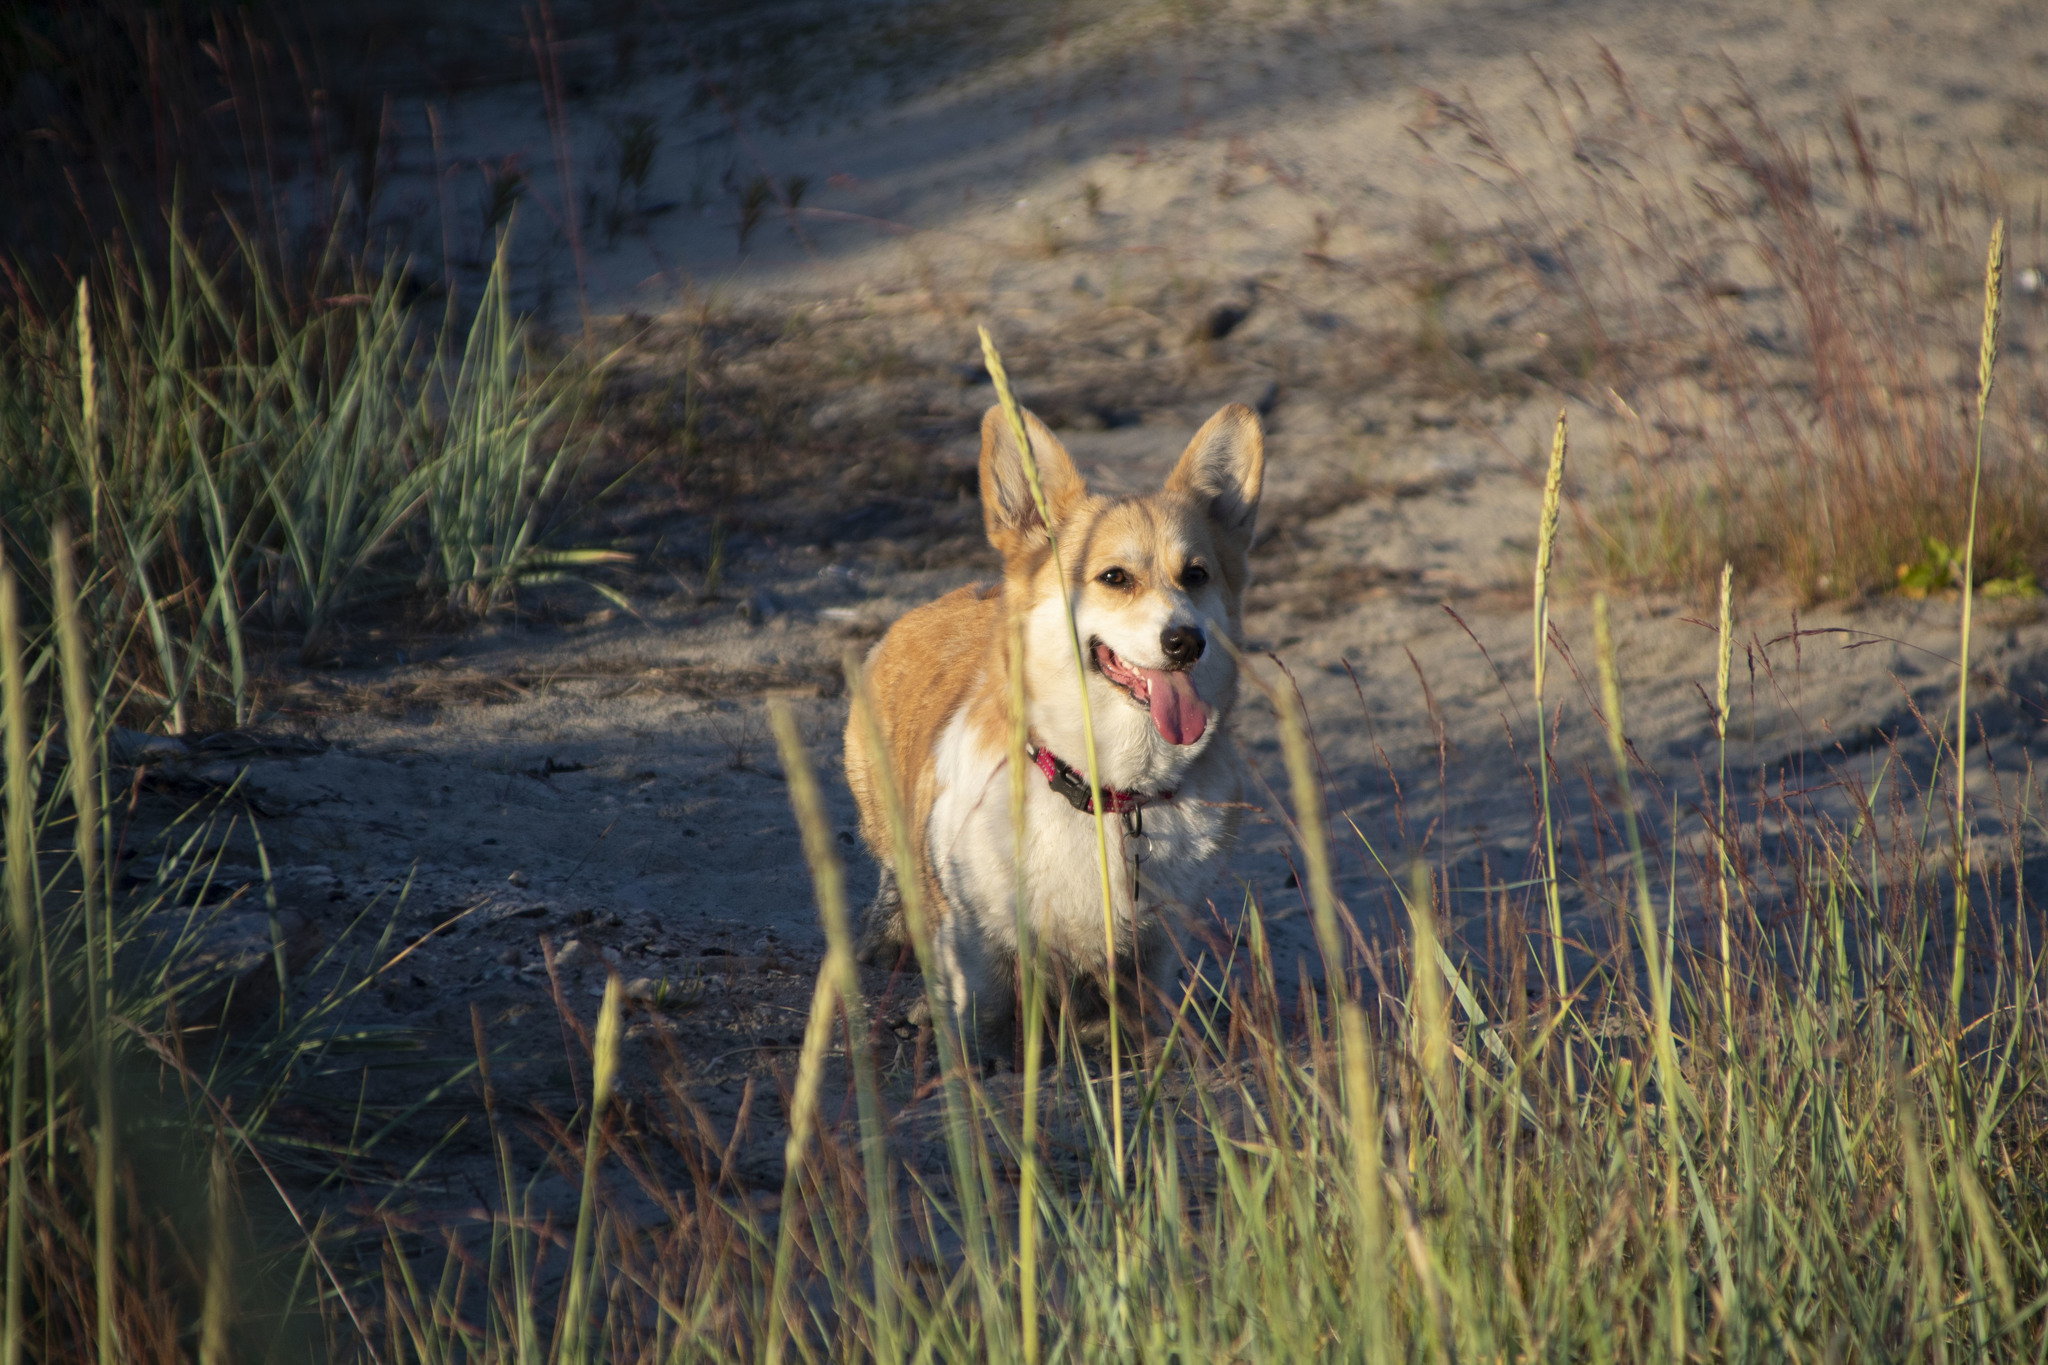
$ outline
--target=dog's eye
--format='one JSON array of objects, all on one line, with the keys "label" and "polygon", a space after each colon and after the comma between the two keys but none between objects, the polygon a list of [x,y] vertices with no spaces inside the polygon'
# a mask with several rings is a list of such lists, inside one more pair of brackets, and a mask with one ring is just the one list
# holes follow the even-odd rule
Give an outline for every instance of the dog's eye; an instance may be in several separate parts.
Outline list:
[{"label": "dog's eye", "polygon": [[1127,572],[1120,567],[1111,567],[1101,572],[1098,576],[1098,581],[1108,587],[1120,589],[1130,586],[1131,580]]},{"label": "dog's eye", "polygon": [[1208,582],[1210,576],[1206,568],[1199,564],[1189,564],[1182,574],[1182,582],[1185,587],[1191,589],[1199,588]]}]

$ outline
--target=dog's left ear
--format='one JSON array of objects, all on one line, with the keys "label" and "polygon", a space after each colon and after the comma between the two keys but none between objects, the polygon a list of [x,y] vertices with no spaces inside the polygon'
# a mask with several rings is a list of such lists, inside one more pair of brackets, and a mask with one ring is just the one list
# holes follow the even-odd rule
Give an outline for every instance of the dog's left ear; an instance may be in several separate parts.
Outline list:
[{"label": "dog's left ear", "polygon": [[[1031,494],[1014,434],[1000,405],[991,405],[983,420],[980,477],[985,526],[991,543],[1006,559],[1036,552],[1048,542],[1048,531]],[[1045,497],[1055,530],[1087,496],[1086,484],[1065,448],[1037,416],[1026,409],[1022,415]]]},{"label": "dog's left ear", "polygon": [[1196,433],[1166,482],[1166,489],[1209,498],[1211,515],[1222,532],[1236,542],[1240,551],[1250,548],[1263,479],[1263,434],[1257,413],[1241,403],[1223,407]]}]

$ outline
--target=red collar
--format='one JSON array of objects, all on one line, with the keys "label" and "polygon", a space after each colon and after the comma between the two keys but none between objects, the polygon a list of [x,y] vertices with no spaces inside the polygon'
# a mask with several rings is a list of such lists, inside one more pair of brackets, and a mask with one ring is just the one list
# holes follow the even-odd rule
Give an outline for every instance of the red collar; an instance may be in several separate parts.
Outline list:
[{"label": "red collar", "polygon": [[[1053,790],[1065,798],[1079,811],[1085,814],[1093,814],[1094,810],[1090,787],[1086,777],[1055,756],[1049,749],[1039,746],[1031,750],[1033,759]],[[1119,815],[1137,811],[1148,805],[1173,801],[1174,791],[1148,794],[1106,788],[1102,789],[1108,813]]]}]

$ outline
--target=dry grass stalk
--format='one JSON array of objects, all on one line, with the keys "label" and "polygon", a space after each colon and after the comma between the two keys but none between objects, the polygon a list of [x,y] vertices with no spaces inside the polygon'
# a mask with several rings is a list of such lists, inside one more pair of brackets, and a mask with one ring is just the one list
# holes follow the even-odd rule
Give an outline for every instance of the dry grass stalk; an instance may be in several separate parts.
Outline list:
[{"label": "dry grass stalk", "polygon": [[1976,436],[1970,488],[1969,512],[1961,561],[1961,605],[1955,750],[1956,786],[1954,827],[1956,848],[1954,940],[1950,1000],[1951,1025],[1960,1027],[1965,977],[1971,869],[1966,796],[1969,704],[1968,695],[1975,580],[1975,557],[1982,472],[1986,413],[1995,375],[2001,313],[2005,226],[2002,218],[1994,224],[1987,251],[1983,288],[1983,318],[1977,371]]},{"label": "dry grass stalk", "polygon": [[[1119,1199],[1125,1190],[1126,1142],[1117,972],[1118,952],[1106,813],[1085,654],[1073,613],[1067,574],[1057,575],[1081,707],[1084,743],[1084,773],[1088,782],[1096,836],[1105,951],[1103,993],[1107,1008],[1112,1167]],[[978,331],[983,357],[1019,453],[1030,494],[1046,532],[1053,563],[1062,563],[1058,529],[1048,505],[1020,405],[1013,394],[1000,354],[986,326]],[[1117,1233],[1117,1277],[1121,1286],[1129,1271],[1124,1232]]]},{"label": "dry grass stalk", "polygon": [[[1728,716],[1732,662],[1733,588],[1733,565],[1724,561],[1719,590],[1714,727],[1716,734],[1718,762],[1716,852],[1718,870],[1719,944],[1721,964],[1721,998],[1725,1052],[1732,1062],[1734,1047],[1734,964],[1731,946],[1730,910],[1733,863],[1729,846],[1727,764]],[[1727,1082],[1732,1107],[1732,1072]]]},{"label": "dry grass stalk", "polygon": [[1628,843],[1640,946],[1651,990],[1651,1031],[1655,1049],[1665,1130],[1666,1182],[1663,1215],[1668,1273],[1666,1307],[1671,1359],[1684,1360],[1687,1331],[1686,1312],[1682,1286],[1685,1232],[1680,1222],[1679,1197],[1683,1138],[1681,1108],[1689,1094],[1679,1063],[1671,1012],[1673,988],[1671,956],[1657,922],[1651,899],[1649,876],[1629,772],[1630,756],[1624,727],[1617,658],[1611,631],[1608,601],[1604,594],[1595,595],[1594,613],[1601,702]]},{"label": "dry grass stalk", "polygon": [[[1567,974],[1558,869],[1556,829],[1552,804],[1550,748],[1546,737],[1545,686],[1549,648],[1550,581],[1562,498],[1562,482],[1568,444],[1566,412],[1559,410],[1543,492],[1533,590],[1533,649],[1532,653],[1536,751],[1541,798],[1545,905],[1552,948],[1553,988],[1569,1005],[1571,990]],[[1575,1084],[1568,1071],[1576,1064],[1567,1055],[1568,1085]]]},{"label": "dry grass stalk", "polygon": [[[56,613],[71,798],[75,824],[74,848],[80,877],[79,914],[84,926],[84,959],[98,1126],[93,1140],[95,1340],[102,1365],[111,1365],[121,1354],[115,1307],[116,1282],[120,1272],[115,1252],[118,1146],[111,1024],[115,929],[111,897],[106,902],[104,920],[98,913],[100,839],[103,835],[99,809],[100,742],[68,529],[59,524],[52,549],[53,600]],[[93,401],[88,383],[86,402],[90,413]],[[89,340],[80,349],[90,355]]]},{"label": "dry grass stalk", "polygon": [[597,1268],[593,1262],[600,1215],[598,1204],[598,1169],[605,1146],[604,1127],[617,1079],[621,1057],[623,997],[617,973],[609,973],[600,1006],[593,1049],[593,1085],[585,1136],[579,1204],[561,1323],[558,1330],[559,1358],[563,1365],[582,1365],[588,1358],[588,1336]]},{"label": "dry grass stalk", "polygon": [[234,1313],[235,1288],[234,1284],[235,1256],[233,1226],[235,1207],[232,1167],[224,1133],[213,1142],[208,1164],[208,1243],[197,1355],[199,1365],[231,1365],[229,1330]]},{"label": "dry grass stalk", "polygon": [[[1107,837],[1107,819],[1104,807],[1085,652],[1073,620],[1069,583],[1064,573],[1058,576],[1063,614],[1067,620],[1083,723],[1085,765],[1096,832],[1105,942],[1106,980],[1115,982],[1117,960],[1114,905]],[[1029,435],[999,352],[986,326],[978,329],[985,364],[1019,452],[1026,479],[1055,563],[1061,562],[1057,526],[1050,513]],[[1112,1074],[1116,1073],[1119,1042],[1117,992],[1113,986],[1105,991],[1108,1008]],[[1117,1165],[1121,1168],[1123,1147],[1121,1094],[1113,1088],[1112,1097]]]},{"label": "dry grass stalk", "polygon": [[0,726],[4,726],[5,791],[5,888],[13,948],[14,985],[11,1030],[4,1290],[4,1320],[0,1320],[0,1365],[19,1365],[23,1354],[26,1237],[29,1223],[28,1182],[29,1156],[28,1109],[38,910],[31,883],[34,860],[33,811],[19,598],[13,569],[0,561]]},{"label": "dry grass stalk", "polygon": [[[771,1294],[771,1311],[779,1316],[787,1287],[786,1237],[796,1222],[798,1182],[813,1127],[834,1009],[845,1015],[846,1055],[853,1071],[861,1126],[870,1253],[876,1265],[874,1317],[879,1358],[894,1358],[895,1316],[892,1306],[894,1253],[895,1229],[890,1213],[882,1114],[841,868],[821,792],[794,716],[785,699],[775,698],[769,702],[769,714],[818,902],[827,945],[799,1058],[796,1096],[785,1154],[784,1216],[779,1234],[777,1264],[781,1278]],[[785,1331],[772,1322],[766,1351],[770,1361],[781,1358]]]},{"label": "dry grass stalk", "polygon": [[1029,768],[1023,633],[1022,621],[1015,621],[1007,645],[1009,725],[1009,791],[1013,820],[1014,854],[1017,872],[1016,913],[1024,1072],[1021,1099],[1018,1206],[1018,1242],[1020,1341],[1024,1365],[1037,1365],[1041,1358],[1039,1262],[1039,1126],[1044,1044],[1044,977],[1041,947],[1032,927],[1025,852],[1027,845],[1026,773]]}]

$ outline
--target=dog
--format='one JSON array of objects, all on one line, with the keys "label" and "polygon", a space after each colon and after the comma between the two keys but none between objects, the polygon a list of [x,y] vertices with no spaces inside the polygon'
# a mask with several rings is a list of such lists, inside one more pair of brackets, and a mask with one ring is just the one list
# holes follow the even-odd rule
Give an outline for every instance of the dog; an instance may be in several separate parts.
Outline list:
[{"label": "dog", "polygon": [[[1264,469],[1263,429],[1250,407],[1226,405],[1198,431],[1158,493],[1120,500],[1091,495],[1067,451],[1035,415],[1023,414],[1053,535],[1033,499],[1011,425],[997,405],[981,423],[980,486],[986,532],[1004,565],[1000,584],[959,589],[900,618],[866,656],[860,681],[873,721],[854,713],[845,736],[845,763],[865,842],[884,871],[863,923],[859,955],[870,964],[898,962],[910,944],[881,780],[891,773],[910,836],[941,997],[986,1056],[1014,1047],[1019,956],[1018,844],[1011,806],[1011,639],[1020,637],[1027,755],[1022,916],[1065,1000],[1066,1020],[1087,1043],[1104,1039],[1113,997],[1126,1024],[1173,984],[1180,969],[1179,928],[1213,883],[1238,831],[1245,777],[1241,755],[1226,734],[1239,687],[1240,617]],[[1095,820],[1086,772],[1082,685],[1092,712],[1109,843],[1116,979],[1110,980]],[[1079,682],[1071,630],[1086,651]]]}]

